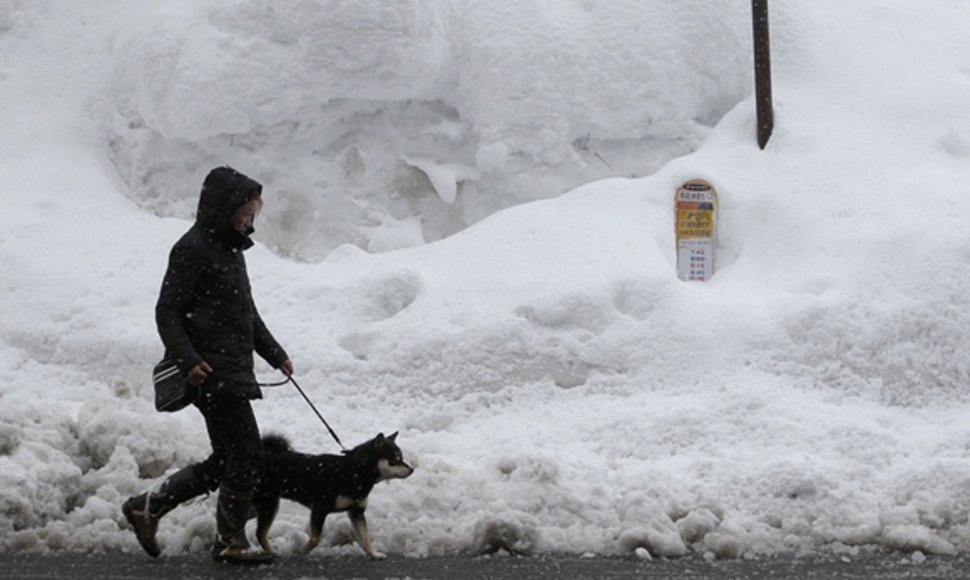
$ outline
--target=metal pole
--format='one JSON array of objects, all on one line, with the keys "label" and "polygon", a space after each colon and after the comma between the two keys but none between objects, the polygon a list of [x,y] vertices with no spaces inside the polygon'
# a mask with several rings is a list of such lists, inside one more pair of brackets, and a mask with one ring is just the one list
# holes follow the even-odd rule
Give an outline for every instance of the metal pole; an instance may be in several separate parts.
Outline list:
[{"label": "metal pole", "polygon": [[774,125],[774,118],[772,100],[768,6],[768,0],[752,0],[753,35],[754,47],[755,79],[757,123],[757,136],[759,147],[764,149],[772,133]]}]

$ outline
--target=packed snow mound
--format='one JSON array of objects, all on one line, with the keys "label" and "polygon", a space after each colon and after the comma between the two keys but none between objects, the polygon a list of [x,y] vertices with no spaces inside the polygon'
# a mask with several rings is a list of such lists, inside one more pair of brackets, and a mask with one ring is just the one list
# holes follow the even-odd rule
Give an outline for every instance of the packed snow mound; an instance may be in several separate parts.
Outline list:
[{"label": "packed snow mound", "polygon": [[269,244],[280,253],[303,260],[319,260],[341,243],[353,243],[373,252],[412,246],[446,237],[500,209],[529,200],[552,197],[600,176],[649,174],[663,162],[696,146],[710,126],[751,90],[747,8],[726,0],[681,2],[568,0],[550,10],[546,2],[481,3],[464,0],[400,0],[364,4],[355,0],[317,0],[283,5],[267,0],[244,2],[210,1],[151,7],[137,25],[119,35],[114,48],[115,78],[106,139],[113,143],[114,157],[138,204],[161,215],[190,218],[197,187],[185,179],[221,161],[230,161],[269,180],[276,201],[267,211]]}]

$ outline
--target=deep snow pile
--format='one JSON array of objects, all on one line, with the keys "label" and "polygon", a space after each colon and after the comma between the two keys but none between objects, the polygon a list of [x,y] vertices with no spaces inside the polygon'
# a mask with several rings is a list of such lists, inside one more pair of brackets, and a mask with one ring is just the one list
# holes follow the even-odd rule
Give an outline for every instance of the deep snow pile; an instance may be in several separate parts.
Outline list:
[{"label": "deep snow pile", "polygon": [[136,203],[153,212],[190,219],[197,193],[184,179],[228,158],[273,182],[279,199],[264,215],[271,225],[263,239],[278,253],[301,260],[320,260],[340,243],[351,242],[376,252],[412,246],[443,238],[509,205],[554,196],[604,175],[648,175],[670,158],[693,149],[712,124],[747,94],[750,81],[746,11],[734,2],[610,2],[569,0],[551,8],[544,2],[492,2],[405,0],[363,4],[346,0],[285,3],[261,0],[245,2],[210,1],[155,9],[119,34],[112,50],[114,75],[103,112],[111,125],[111,153]]},{"label": "deep snow pile", "polygon": [[[208,451],[201,421],[192,410],[165,416],[152,412],[146,373],[160,353],[151,311],[169,246],[187,226],[198,184],[209,166],[228,161],[265,182],[267,204],[248,263],[261,313],[295,360],[299,379],[346,443],[397,430],[415,475],[374,490],[368,514],[378,547],[408,555],[509,550],[676,556],[695,551],[719,557],[877,547],[950,553],[970,547],[967,353],[970,343],[968,299],[970,136],[970,43],[961,27],[970,15],[963,3],[821,2],[772,5],[777,128],[766,152],[754,145],[745,11],[718,2],[623,2],[505,2],[489,11],[482,3],[399,1],[353,10],[354,2],[180,2],[155,11],[148,2],[10,2],[0,5],[0,123],[0,174],[4,207],[0,219],[0,546],[5,550],[140,550],[121,520],[120,502]],[[675,276],[671,202],[675,186],[692,176],[709,179],[722,194],[718,272],[709,283],[682,284]],[[286,433],[301,451],[335,451],[335,446],[296,392],[270,389],[256,407],[263,430]],[[166,515],[159,533],[167,554],[204,549],[213,532],[212,498]],[[270,536],[280,552],[293,552],[305,538],[306,509],[286,504]],[[696,152],[673,159],[647,178],[623,178],[650,167],[632,162],[654,141],[667,157],[707,136]],[[564,196],[518,205],[588,179],[605,166],[594,154],[629,164]],[[320,556],[332,555],[349,534],[344,518],[332,518]],[[701,127],[731,108],[711,132]],[[361,215],[379,216],[365,232]]]}]

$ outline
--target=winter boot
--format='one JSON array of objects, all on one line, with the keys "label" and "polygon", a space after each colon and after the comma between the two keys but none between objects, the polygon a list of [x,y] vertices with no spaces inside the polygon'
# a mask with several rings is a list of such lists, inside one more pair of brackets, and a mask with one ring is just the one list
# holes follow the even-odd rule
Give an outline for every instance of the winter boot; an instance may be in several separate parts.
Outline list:
[{"label": "winter boot", "polygon": [[160,551],[155,537],[160,518],[181,503],[208,491],[203,481],[197,477],[193,467],[189,466],[176,472],[165,481],[157,492],[150,492],[129,498],[122,506],[123,515],[132,527],[141,546],[150,557],[159,557]]},{"label": "winter boot", "polygon": [[251,514],[252,508],[252,492],[240,492],[222,485],[219,490],[219,495],[217,505],[217,538],[212,552],[214,561],[241,564],[268,564],[273,562],[274,554],[251,547],[245,533],[245,525]]}]

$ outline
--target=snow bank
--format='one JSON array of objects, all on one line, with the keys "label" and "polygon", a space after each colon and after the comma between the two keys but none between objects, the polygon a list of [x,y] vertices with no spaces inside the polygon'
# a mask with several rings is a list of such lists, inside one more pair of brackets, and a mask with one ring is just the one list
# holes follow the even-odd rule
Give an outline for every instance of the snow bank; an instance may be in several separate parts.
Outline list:
[{"label": "snow bank", "polygon": [[[376,252],[438,240],[515,203],[554,196],[600,176],[649,174],[664,161],[695,146],[711,124],[747,94],[750,83],[746,12],[730,2],[562,2],[553,11],[543,2],[484,3],[463,1],[398,0],[366,6],[347,0],[319,0],[282,6],[272,2],[214,1],[147,9],[148,15],[118,36],[113,53],[115,80],[106,121],[113,143],[113,156],[137,204],[160,215],[191,217],[195,192],[184,179],[225,158],[272,180],[279,201],[267,210],[267,242],[280,254],[316,262],[341,243],[353,243]],[[444,189],[437,172],[426,168],[464,167]]]}]

